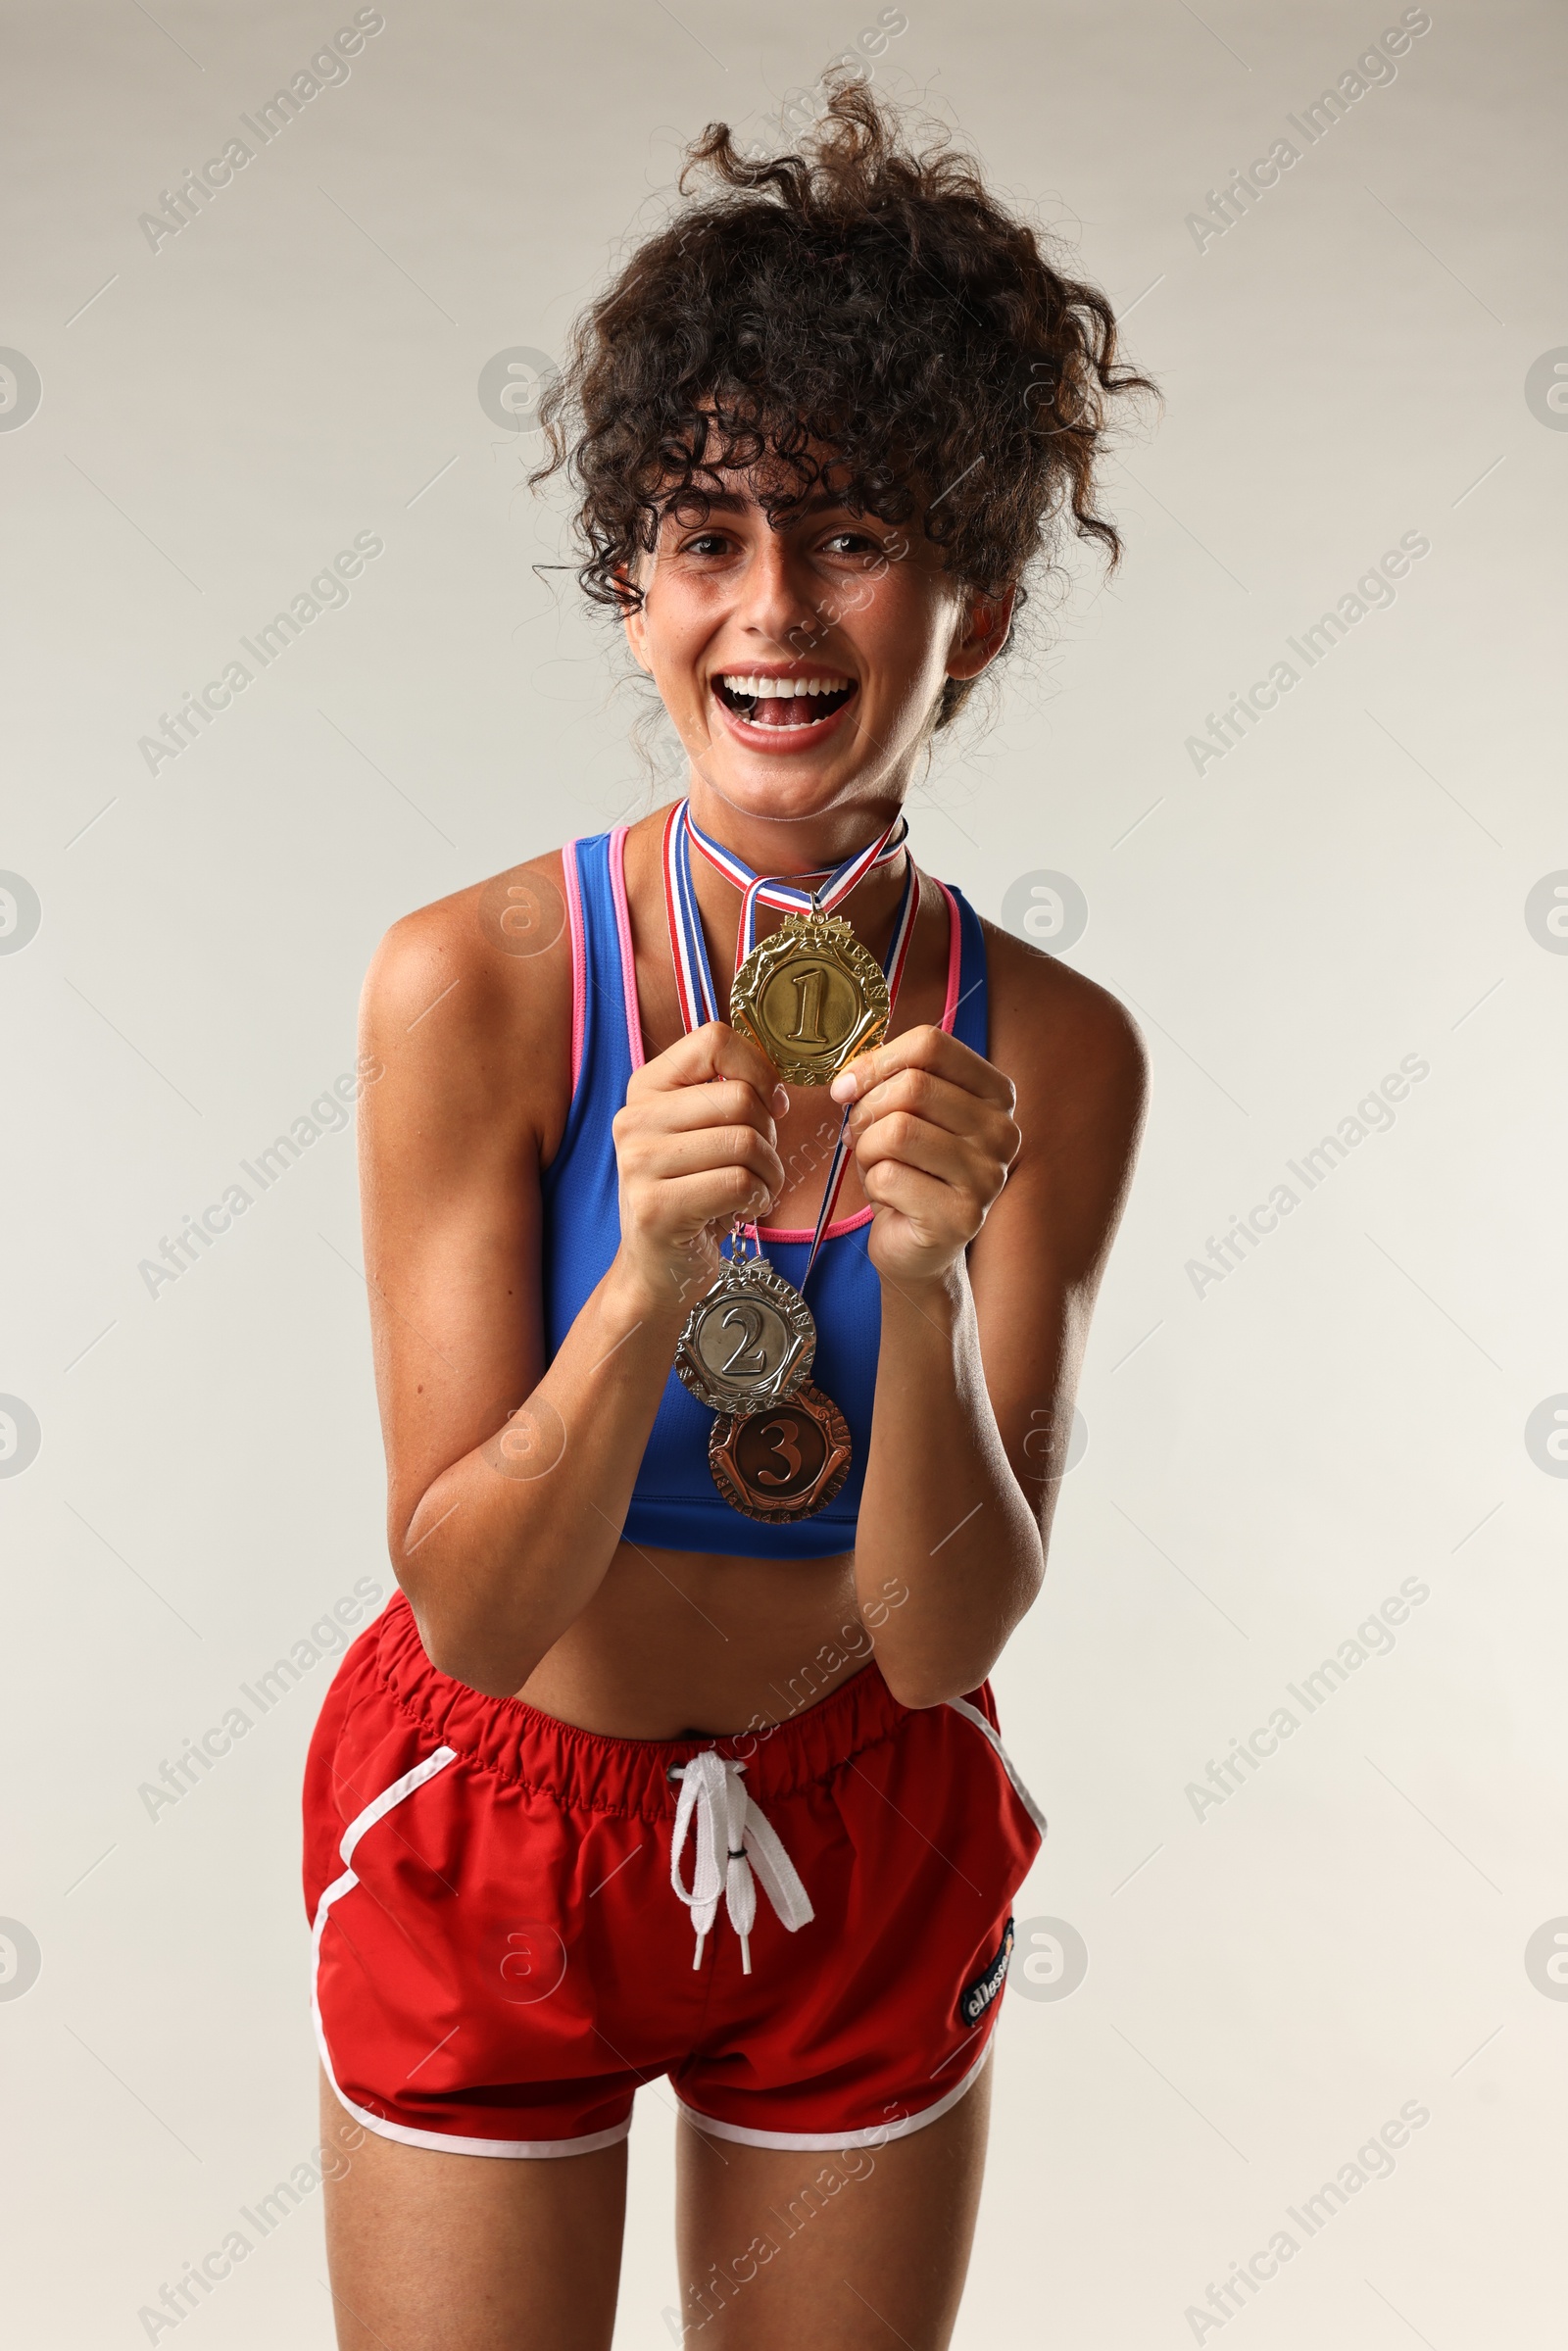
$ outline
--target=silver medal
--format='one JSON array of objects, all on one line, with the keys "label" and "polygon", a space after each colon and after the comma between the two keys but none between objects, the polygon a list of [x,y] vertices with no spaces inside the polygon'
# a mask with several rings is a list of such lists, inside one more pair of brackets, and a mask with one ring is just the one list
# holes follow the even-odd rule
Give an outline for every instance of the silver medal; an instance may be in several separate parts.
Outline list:
[{"label": "silver medal", "polygon": [[808,1377],[814,1353],[816,1335],[813,1319],[801,1295],[760,1254],[749,1259],[732,1258],[687,1318],[677,1347],[675,1368],[685,1387],[713,1412],[748,1414],[788,1399]]}]

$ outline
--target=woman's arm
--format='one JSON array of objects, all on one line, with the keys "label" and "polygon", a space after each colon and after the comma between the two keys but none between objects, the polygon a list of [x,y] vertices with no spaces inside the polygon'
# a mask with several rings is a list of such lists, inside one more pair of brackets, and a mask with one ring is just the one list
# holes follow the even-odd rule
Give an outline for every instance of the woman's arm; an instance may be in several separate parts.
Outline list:
[{"label": "woman's arm", "polygon": [[903,1703],[930,1706],[982,1682],[1038,1592],[1093,1302],[1125,1199],[1144,1109],[1144,1061],[1135,1027],[1114,1000],[1076,973],[988,927],[993,1062],[929,1027],[909,1031],[856,1065],[859,1089],[852,1118],[865,1197],[879,1207],[868,1246],[882,1278],[882,1334],[873,1427],[857,1546],[857,1584],[867,1605],[894,1576],[910,1595],[895,1612],[879,1611],[878,1664]]},{"label": "woman's arm", "polygon": [[519,959],[489,947],[467,892],[398,923],[382,944],[366,985],[362,1034],[387,1073],[365,1099],[360,1143],[367,1271],[388,1474],[388,1550],[433,1663],[493,1696],[514,1692],[594,1595],[613,1555],[682,1322],[711,1273],[711,1225],[775,1195],[783,1184],[769,1107],[774,1073],[751,1045],[715,1023],[637,1071],[615,1124],[623,1234],[615,1255],[547,1370],[540,1298],[541,1158],[558,1143],[569,1092],[570,964],[566,945]]}]

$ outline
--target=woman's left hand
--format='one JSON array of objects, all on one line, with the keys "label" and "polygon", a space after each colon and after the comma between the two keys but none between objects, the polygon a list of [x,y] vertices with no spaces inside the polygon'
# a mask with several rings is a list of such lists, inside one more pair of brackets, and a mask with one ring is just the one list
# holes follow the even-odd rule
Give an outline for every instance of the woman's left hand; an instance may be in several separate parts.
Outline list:
[{"label": "woman's left hand", "polygon": [[924,1024],[858,1057],[829,1088],[834,1101],[852,1103],[849,1126],[865,1200],[877,1210],[868,1237],[868,1253],[881,1275],[910,1282],[940,1279],[949,1272],[978,1232],[1020,1149],[1020,1132],[1013,1119],[1015,1088],[1002,1072],[965,1045],[937,1027]]}]

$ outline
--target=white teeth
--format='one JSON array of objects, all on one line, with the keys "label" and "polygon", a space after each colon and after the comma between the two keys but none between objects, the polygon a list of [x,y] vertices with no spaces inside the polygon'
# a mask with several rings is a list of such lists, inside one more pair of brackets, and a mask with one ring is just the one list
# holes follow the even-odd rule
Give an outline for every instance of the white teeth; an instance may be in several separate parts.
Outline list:
[{"label": "white teeth", "polygon": [[802,678],[756,676],[725,673],[720,681],[733,695],[755,699],[791,698],[802,696],[815,696],[845,691],[852,682],[845,677],[821,677]]}]

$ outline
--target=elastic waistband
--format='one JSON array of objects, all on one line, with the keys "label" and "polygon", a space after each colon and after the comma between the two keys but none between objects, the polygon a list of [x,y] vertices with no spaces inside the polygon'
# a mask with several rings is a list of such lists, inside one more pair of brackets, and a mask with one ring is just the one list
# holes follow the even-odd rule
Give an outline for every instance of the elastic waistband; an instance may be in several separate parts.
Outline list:
[{"label": "elastic waistband", "polygon": [[375,1641],[376,1675],[394,1704],[461,1757],[507,1780],[550,1795],[564,1808],[665,1820],[674,1815],[678,1790],[668,1778],[669,1769],[708,1748],[746,1765],[746,1786],[760,1802],[792,1794],[848,1767],[857,1755],[895,1735],[910,1715],[891,1694],[873,1660],[822,1700],[780,1722],[736,1735],[657,1740],[607,1737],[566,1724],[517,1699],[490,1697],[439,1672],[426,1657],[407,1596],[398,1592],[368,1635]]}]

